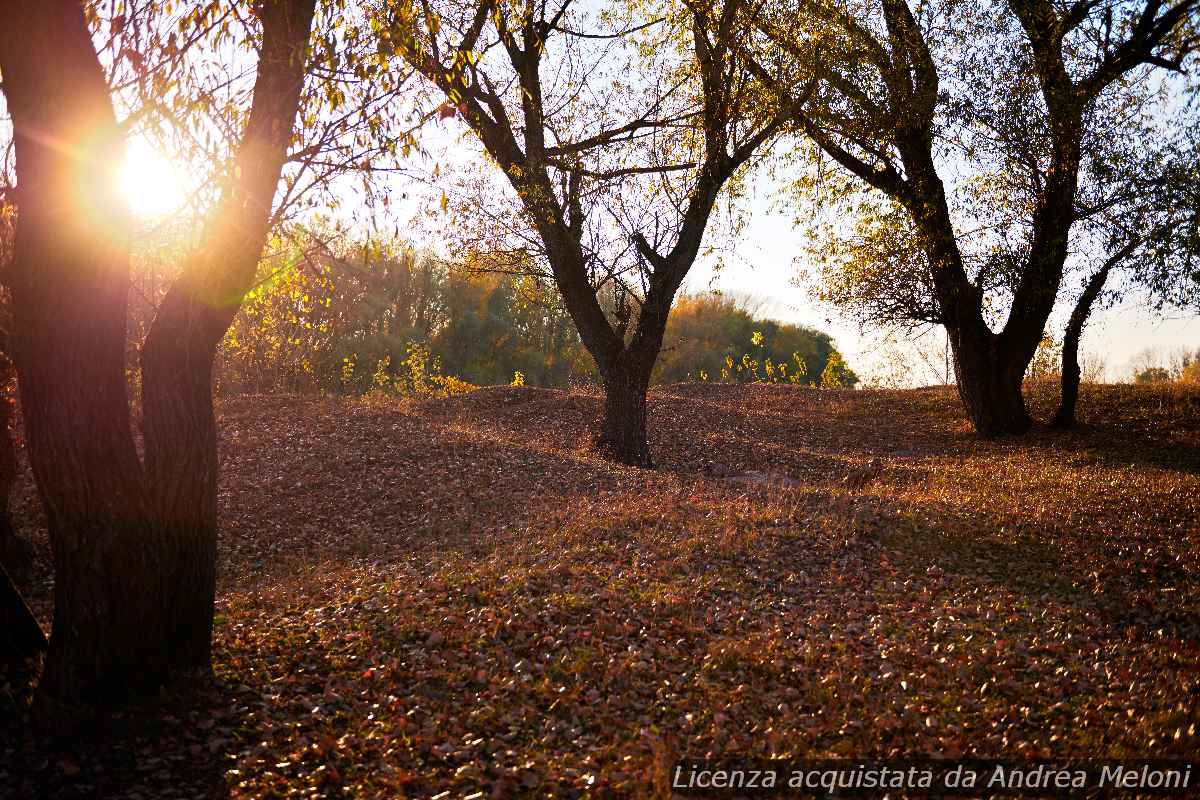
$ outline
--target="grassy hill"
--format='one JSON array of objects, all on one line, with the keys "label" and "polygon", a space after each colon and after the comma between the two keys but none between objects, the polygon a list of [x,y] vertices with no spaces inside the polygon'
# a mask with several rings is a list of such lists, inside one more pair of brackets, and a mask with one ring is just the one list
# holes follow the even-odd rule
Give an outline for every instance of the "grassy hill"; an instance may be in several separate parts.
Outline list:
[{"label": "grassy hill", "polygon": [[[1082,431],[986,443],[970,435],[952,390],[824,391],[780,386],[684,384],[657,389],[651,399],[652,447],[661,468],[652,472],[616,466],[589,455],[585,445],[602,400],[591,394],[522,388],[488,388],[457,398],[424,402],[252,396],[222,404],[221,570],[217,626],[217,684],[186,703],[168,694],[160,702],[171,713],[153,726],[137,714],[110,722],[92,746],[61,751],[21,731],[0,732],[0,786],[58,785],[60,797],[107,795],[119,784],[130,797],[313,795],[378,797],[647,796],[661,793],[672,761],[682,755],[1184,756],[1200,749],[1200,391],[1176,387],[1084,387]],[[38,542],[45,576],[31,589],[39,614],[49,618],[48,553],[28,477],[15,504],[20,526]]]}]

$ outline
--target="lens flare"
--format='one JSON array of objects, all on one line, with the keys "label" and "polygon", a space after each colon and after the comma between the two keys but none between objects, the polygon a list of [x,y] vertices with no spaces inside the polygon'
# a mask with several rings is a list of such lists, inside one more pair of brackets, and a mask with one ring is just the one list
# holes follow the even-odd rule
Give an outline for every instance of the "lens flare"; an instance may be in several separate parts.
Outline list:
[{"label": "lens flare", "polygon": [[178,167],[147,144],[133,140],[128,144],[125,162],[119,175],[120,188],[134,214],[142,217],[153,218],[167,216],[180,210],[186,201],[186,182],[182,172]]}]

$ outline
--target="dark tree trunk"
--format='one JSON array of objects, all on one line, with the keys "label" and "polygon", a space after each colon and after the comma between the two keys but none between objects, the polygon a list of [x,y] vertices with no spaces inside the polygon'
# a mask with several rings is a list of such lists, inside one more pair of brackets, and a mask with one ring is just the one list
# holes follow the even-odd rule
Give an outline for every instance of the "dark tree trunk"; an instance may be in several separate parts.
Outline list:
[{"label": "dark tree trunk", "polygon": [[986,438],[1025,434],[1033,425],[1022,394],[1023,378],[1029,360],[1005,351],[1001,346],[997,336],[989,332],[974,336],[967,336],[955,331],[949,331],[958,391],[966,413],[977,433]]},{"label": "dark tree trunk", "polygon": [[[142,357],[143,383],[143,425],[146,441],[146,470],[151,482],[155,507],[168,547],[169,605],[168,647],[172,668],[210,670],[217,557],[217,434],[212,395],[213,349],[189,353],[187,327],[168,337],[161,326],[156,336],[148,337]],[[171,295],[166,304],[183,299],[178,295]]]},{"label": "dark tree trunk", "polygon": [[899,192],[919,230],[924,231],[926,253],[933,268],[934,291],[953,356],[956,386],[965,412],[977,433],[985,438],[1026,433],[1032,425],[1021,390],[1024,373],[1040,336],[1040,328],[1031,349],[1028,322],[1010,323],[1002,334],[993,333],[984,318],[982,293],[968,278],[951,222],[944,188],[924,137],[904,139],[902,151],[910,177],[910,190]]},{"label": "dark tree trunk", "polygon": [[647,434],[647,395],[654,359],[640,358],[626,349],[602,374],[605,396],[604,415],[600,432],[595,441],[596,449],[607,457],[620,463],[647,468],[653,468]]},{"label": "dark tree trunk", "polygon": [[1081,375],[1078,353],[1082,332],[1095,302],[1101,292],[1115,261],[1110,259],[1104,266],[1092,275],[1076,303],[1064,334],[1062,357],[1060,404],[1052,421],[1052,426],[1059,429],[1068,429],[1076,426],[1076,411]]},{"label": "dark tree trunk", "polygon": [[905,3],[885,1],[883,14],[893,46],[898,49],[896,84],[904,87],[904,107],[897,118],[895,143],[905,170],[903,178],[893,169],[881,171],[820,140],[824,134],[816,131],[818,142],[842,164],[904,205],[923,236],[940,317],[953,346],[957,387],[966,412],[977,432],[984,437],[1024,434],[1033,426],[1021,393],[1024,374],[1037,349],[1056,298],[1066,257],[1078,180],[1084,103],[1064,67],[1060,43],[1040,15],[1017,11],[1026,27],[1035,56],[1035,67],[1050,120],[1050,159],[1045,181],[1032,214],[1030,250],[1014,290],[1010,311],[1002,332],[992,333],[985,314],[982,290],[972,282],[964,266],[945,192],[933,155],[935,108],[940,86],[937,69],[916,20]]},{"label": "dark tree trunk", "polygon": [[162,564],[142,485],[142,473],[130,428],[124,364],[128,281],[128,218],[110,171],[122,158],[123,143],[81,5],[69,0],[28,0],[0,4],[0,69],[14,128],[18,185],[14,258],[8,274],[14,309],[13,357],[17,367],[28,453],[47,518],[56,574],[54,622],[40,693],[59,702],[105,705],[159,682],[165,670]]}]

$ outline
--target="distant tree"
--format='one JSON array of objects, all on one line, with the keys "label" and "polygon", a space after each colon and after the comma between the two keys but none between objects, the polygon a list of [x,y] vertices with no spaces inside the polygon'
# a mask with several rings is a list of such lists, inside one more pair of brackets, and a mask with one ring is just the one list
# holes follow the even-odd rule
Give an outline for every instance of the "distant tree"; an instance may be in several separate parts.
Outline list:
[{"label": "distant tree", "polygon": [[1193,385],[1200,385],[1200,351],[1197,351],[1182,368],[1177,379],[1182,383]]},{"label": "distant tree", "polygon": [[[739,53],[743,40],[754,35],[746,23],[751,4],[737,0],[686,0],[653,10],[632,4],[588,7],[525,1],[510,5],[485,0],[463,4],[421,0],[390,5],[382,33],[442,94],[447,115],[463,119],[516,192],[526,224],[522,246],[537,249],[538,262],[546,264],[585,347],[594,359],[605,389],[605,410],[596,446],[620,463],[652,465],[646,431],[646,394],[675,295],[700,251],[710,217],[724,188],[763,146],[781,131],[793,108],[770,108],[759,101],[761,92]],[[597,296],[608,287],[617,297],[610,318]],[[806,92],[801,86],[792,104],[803,104]],[[629,9],[648,12],[630,19]]]},{"label": "distant tree", "polygon": [[[1025,433],[1031,423],[1020,388],[1057,298],[1067,258],[1085,146],[1099,111],[1124,107],[1118,96],[1157,69],[1181,70],[1200,42],[1195,29],[1197,0],[1059,3],[1054,0],[1011,0],[975,7],[945,1],[911,6],[904,0],[820,3],[799,1],[764,7],[758,22],[776,46],[754,61],[757,72],[785,106],[791,101],[790,86],[816,62],[822,83],[816,99],[796,115],[796,125],[823,159],[832,160],[843,172],[814,168],[812,178],[841,209],[858,205],[871,227],[865,246],[876,251],[891,239],[902,243],[895,254],[874,262],[864,278],[879,290],[884,310],[912,303],[911,313],[945,326],[952,348],[960,397],[976,431],[985,436]],[[1008,183],[1032,178],[1029,203],[1004,202],[1019,195]],[[956,178],[949,186],[943,177],[953,169]],[[989,195],[1000,202],[980,204]]]},{"label": "distant tree", "polygon": [[[834,346],[828,335],[804,327],[782,324],[761,315],[750,302],[735,297],[705,294],[680,297],[672,311],[664,337],[664,351],[655,369],[654,377],[657,382],[668,383],[700,379],[702,374],[709,380],[727,380],[744,381],[768,379],[810,385],[818,385]],[[747,355],[758,364],[753,371],[742,367],[742,355]],[[767,375],[768,363],[773,374]]]},{"label": "distant tree", "polygon": [[840,353],[834,350],[830,355],[825,367],[821,374],[821,388],[852,388],[858,382],[858,378],[846,365]]},{"label": "distant tree", "polygon": [[1134,377],[1134,383],[1139,384],[1147,384],[1166,383],[1170,382],[1175,378],[1167,368],[1154,366],[1156,367],[1148,367],[1137,372]]},{"label": "distant tree", "polygon": [[376,388],[379,373],[402,378],[413,347],[422,348],[432,362],[440,359],[441,372],[477,384],[509,383],[517,370],[526,375],[530,385],[560,386],[588,374],[589,360],[555,291],[543,280],[526,274],[505,274],[452,264],[398,242],[341,240],[332,241],[312,232],[278,244],[276,252],[261,263],[257,281],[221,345],[219,379],[221,391],[326,391],[360,393]]},{"label": "distant tree", "polygon": [[553,287],[533,276],[472,273],[457,269],[445,286],[447,322],[431,339],[431,350],[441,357],[444,369],[473,383],[500,384],[511,382],[515,372],[521,372],[528,384],[544,386],[563,386],[571,379],[586,376],[591,367],[575,330]]},{"label": "distant tree", "polygon": [[[400,242],[342,239],[318,230],[278,239],[273,253],[259,264],[255,283],[221,345],[219,378],[223,391],[337,391],[343,383],[368,382],[378,362],[390,356],[397,364],[405,355],[406,343],[427,341],[446,320],[443,292],[446,266]],[[349,358],[357,369],[353,380],[342,380],[342,368]]]}]

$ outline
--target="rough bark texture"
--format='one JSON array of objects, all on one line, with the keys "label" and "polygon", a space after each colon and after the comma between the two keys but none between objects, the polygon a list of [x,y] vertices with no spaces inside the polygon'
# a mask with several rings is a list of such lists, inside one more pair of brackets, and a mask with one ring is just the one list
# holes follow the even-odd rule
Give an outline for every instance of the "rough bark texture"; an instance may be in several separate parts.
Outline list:
[{"label": "rough bark texture", "polygon": [[237,153],[236,166],[206,233],[204,246],[165,297],[146,340],[141,359],[143,375],[143,421],[146,450],[146,468],[152,503],[169,543],[169,648],[173,667],[208,669],[210,664],[217,547],[217,433],[212,396],[212,374],[216,350],[253,281],[270,226],[272,203],[289,147],[305,75],[308,41],[316,0],[281,0],[260,6],[263,40],[250,115]]},{"label": "rough bark texture", "polygon": [[654,360],[638,359],[635,354],[623,351],[613,364],[609,365],[602,377],[605,394],[604,415],[600,431],[595,440],[597,450],[616,462],[648,468],[654,467],[649,447],[647,431],[647,393]]},{"label": "rough bark texture", "polygon": [[110,705],[161,682],[172,668],[210,666],[216,535],[216,435],[210,389],[214,352],[254,275],[268,229],[274,193],[291,138],[302,83],[315,0],[281,0],[258,5],[263,41],[252,109],[229,184],[211,224],[204,247],[163,303],[143,353],[146,467],[139,461],[130,427],[124,358],[128,280],[128,213],[112,179],[124,147],[105,82],[79,2],[25,0],[0,5],[0,67],[16,137],[18,223],[10,282],[14,304],[13,356],[17,365],[31,463],[49,522],[56,577],[54,625],[40,690],[50,701]]},{"label": "rough bark texture", "polygon": [[1028,361],[1018,357],[1014,358],[999,348],[994,334],[970,340],[950,332],[958,392],[968,417],[979,435],[989,438],[1005,435],[1018,435],[1027,432],[1032,425],[1022,392],[1023,379]]},{"label": "rough bark texture", "polygon": [[0,71],[15,133],[18,219],[9,281],[14,314],[13,357],[17,367],[29,457],[47,517],[56,575],[54,622],[40,691],[61,701],[107,704],[162,678],[166,652],[161,646],[164,624],[161,562],[143,490],[141,469],[130,429],[124,365],[128,271],[127,215],[111,172],[121,159],[122,143],[105,82],[79,3],[66,0],[27,0],[0,4]]},{"label": "rough bark texture", "polygon": [[1061,383],[1061,393],[1060,404],[1052,421],[1052,426],[1061,429],[1069,429],[1076,425],[1076,410],[1081,374],[1078,352],[1082,332],[1095,302],[1102,290],[1114,263],[1111,259],[1090,278],[1083,292],[1075,304],[1064,335],[1062,354]]}]

